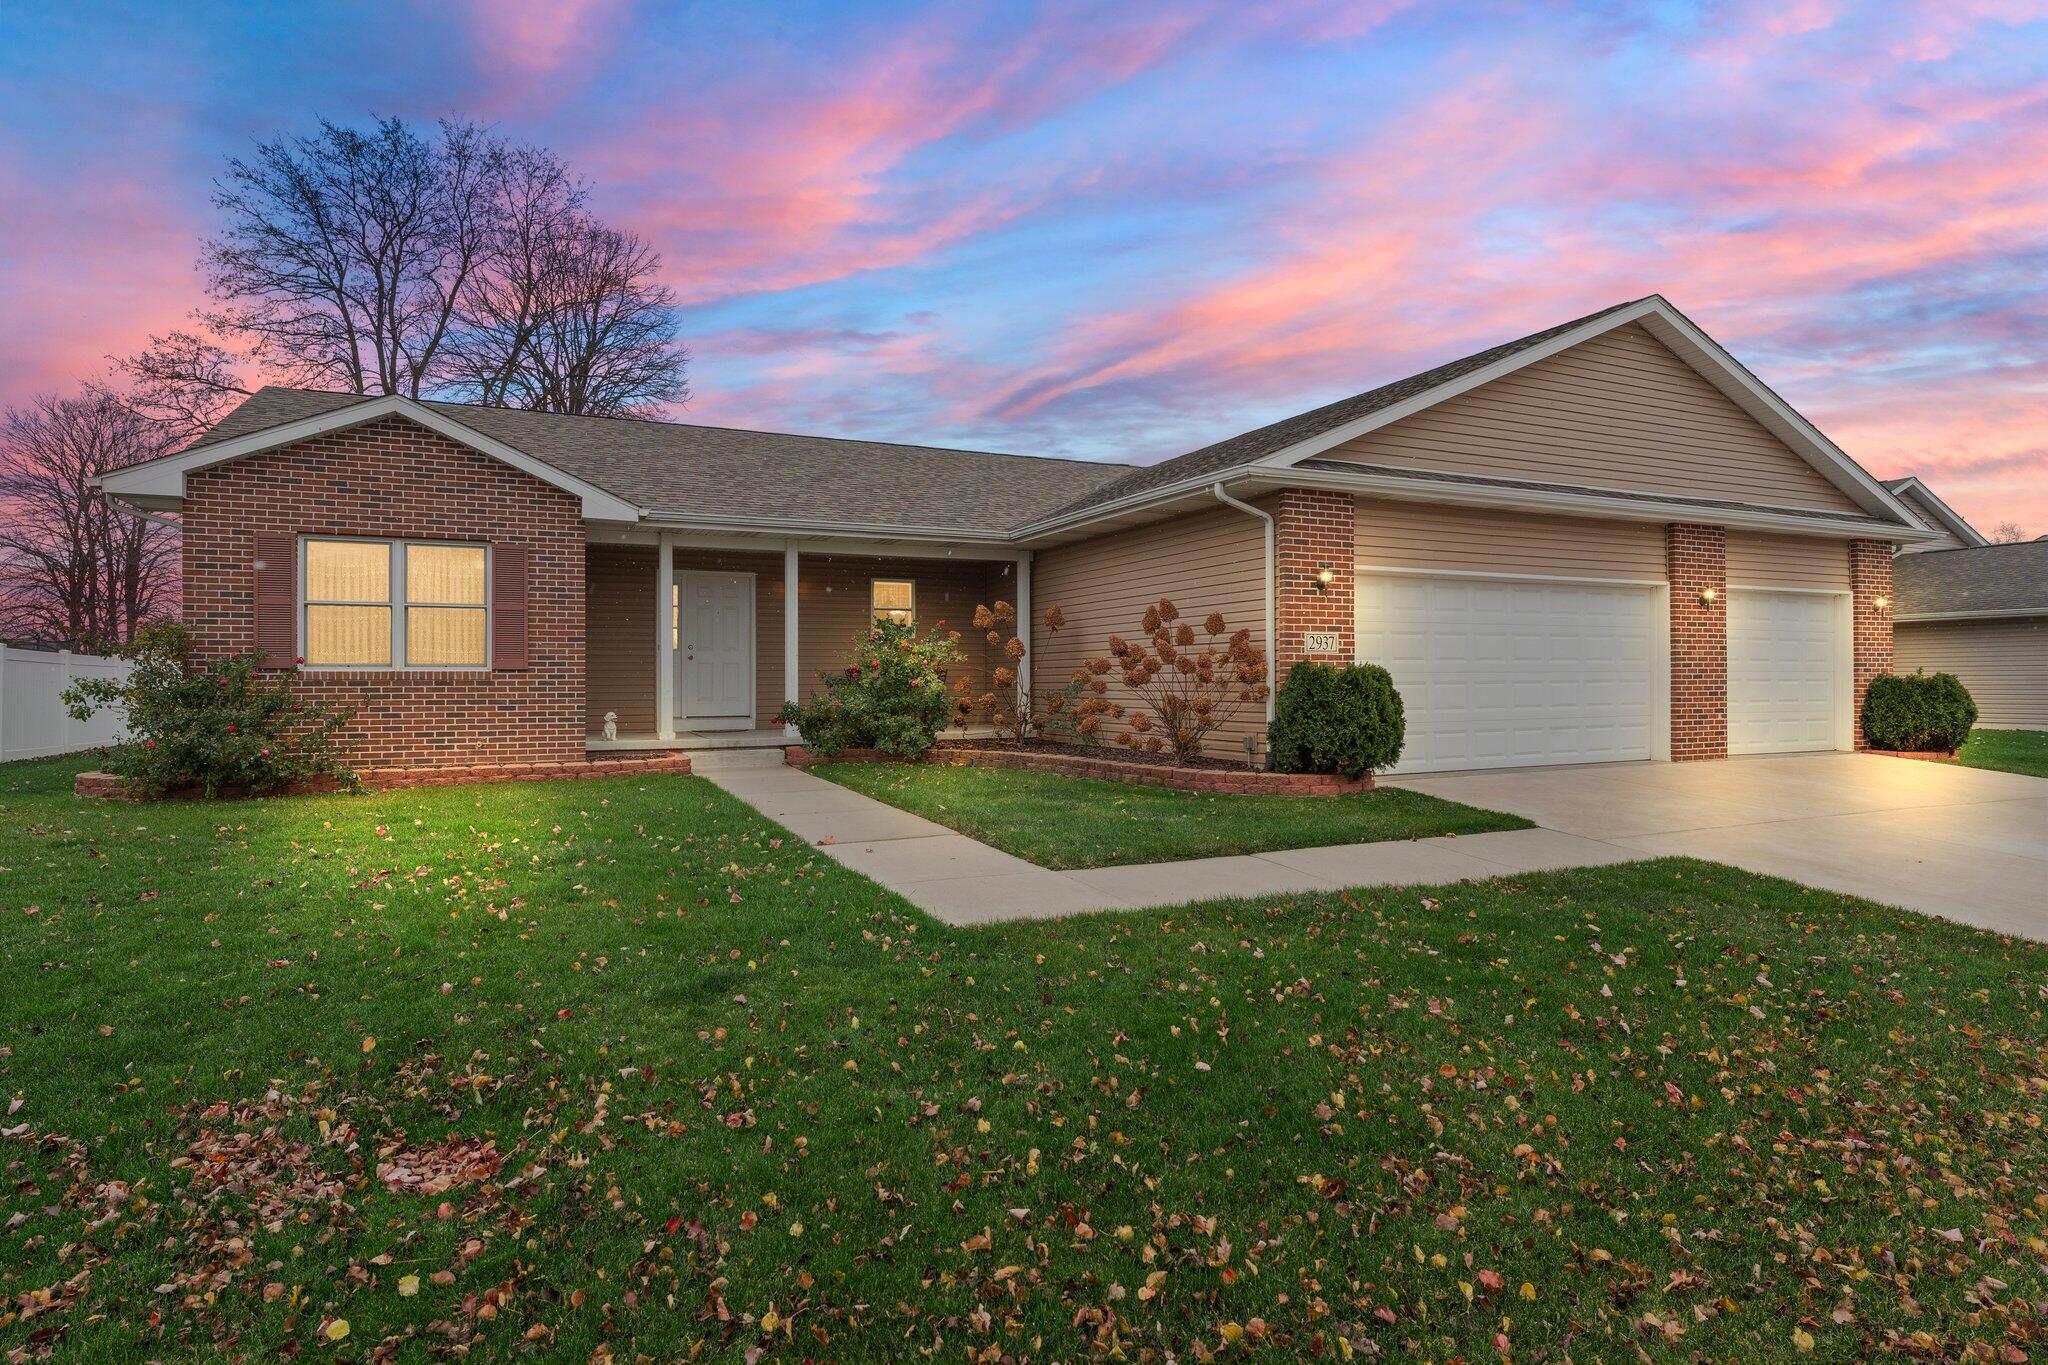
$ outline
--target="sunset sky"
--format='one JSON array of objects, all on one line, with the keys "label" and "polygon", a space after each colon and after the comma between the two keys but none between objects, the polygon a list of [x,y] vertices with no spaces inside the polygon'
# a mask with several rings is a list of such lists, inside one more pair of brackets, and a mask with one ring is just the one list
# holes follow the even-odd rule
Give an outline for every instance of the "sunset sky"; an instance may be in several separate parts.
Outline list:
[{"label": "sunset sky", "polygon": [[202,303],[194,248],[213,225],[209,184],[226,157],[328,118],[475,116],[558,151],[592,181],[599,210],[655,240],[686,310],[696,396],[681,420],[1148,462],[1625,298],[1663,292],[1877,475],[1917,473],[1982,529],[2006,520],[2048,533],[2048,0],[1761,0],[1723,5],[1342,3],[669,5],[612,0],[480,0],[412,5],[38,4],[23,0],[0,18],[0,402],[74,385]]}]

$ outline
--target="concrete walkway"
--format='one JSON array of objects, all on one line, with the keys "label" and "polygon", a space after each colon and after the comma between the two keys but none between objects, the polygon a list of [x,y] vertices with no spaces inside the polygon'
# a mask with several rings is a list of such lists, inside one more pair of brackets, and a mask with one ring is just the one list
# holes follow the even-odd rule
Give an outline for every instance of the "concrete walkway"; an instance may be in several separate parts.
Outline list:
[{"label": "concrete walkway", "polygon": [[1161,906],[1217,897],[1327,890],[1360,885],[1438,883],[1642,858],[1646,854],[1585,837],[1543,828],[1409,841],[1393,841],[1065,872],[1045,869],[917,816],[785,765],[779,751],[725,751],[692,755],[695,771],[850,868],[867,875],[946,923],[960,925],[1057,916],[1092,910]]}]

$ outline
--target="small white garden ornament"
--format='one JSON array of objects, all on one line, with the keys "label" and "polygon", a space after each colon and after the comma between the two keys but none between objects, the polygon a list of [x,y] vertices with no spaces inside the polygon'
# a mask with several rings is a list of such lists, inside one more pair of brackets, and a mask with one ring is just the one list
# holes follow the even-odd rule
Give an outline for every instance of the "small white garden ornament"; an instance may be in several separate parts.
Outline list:
[{"label": "small white garden ornament", "polygon": [[605,715],[603,721],[603,736],[608,741],[615,741],[618,737],[617,713],[609,710]]}]

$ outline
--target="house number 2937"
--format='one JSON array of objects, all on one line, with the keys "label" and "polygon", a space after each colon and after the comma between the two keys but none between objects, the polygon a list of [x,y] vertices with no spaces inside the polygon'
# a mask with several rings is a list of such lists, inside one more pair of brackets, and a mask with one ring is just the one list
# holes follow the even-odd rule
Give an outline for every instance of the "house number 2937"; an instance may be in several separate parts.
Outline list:
[{"label": "house number 2937", "polygon": [[1340,648],[1340,634],[1333,632],[1306,632],[1304,636],[1304,652],[1314,654],[1325,654],[1338,652]]}]

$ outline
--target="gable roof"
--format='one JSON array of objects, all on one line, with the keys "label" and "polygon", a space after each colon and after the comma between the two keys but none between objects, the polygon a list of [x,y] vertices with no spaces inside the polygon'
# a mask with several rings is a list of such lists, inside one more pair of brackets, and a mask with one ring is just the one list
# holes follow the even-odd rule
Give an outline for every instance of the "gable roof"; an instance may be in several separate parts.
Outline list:
[{"label": "gable roof", "polygon": [[1967,546],[1982,547],[1990,543],[1987,539],[1927,487],[1917,475],[1884,481],[1884,486],[1929,525],[1944,530]]},{"label": "gable roof", "polygon": [[[398,400],[404,416],[434,415],[610,494],[654,521],[835,525],[864,530],[922,530],[999,535],[1123,474],[1125,465],[641,420],[573,416],[433,401]],[[381,400],[334,392],[265,387],[229,414],[213,431],[175,458],[199,458],[293,423],[322,418],[347,418]]]},{"label": "gable roof", "polygon": [[1666,300],[1655,294],[1609,307],[1139,470],[1083,496],[1040,525],[1048,527],[1162,493],[1252,471],[1294,468],[1332,448],[1619,327],[1637,322],[1882,524],[1907,528],[1915,540],[1925,535],[1913,514],[1879,483]]},{"label": "gable roof", "polygon": [[1936,619],[1947,617],[2048,615],[2048,539],[1956,549],[1938,549],[1900,557],[1893,562],[1895,620]]}]

